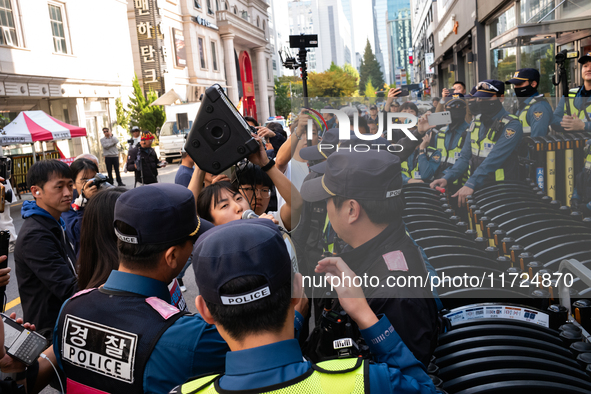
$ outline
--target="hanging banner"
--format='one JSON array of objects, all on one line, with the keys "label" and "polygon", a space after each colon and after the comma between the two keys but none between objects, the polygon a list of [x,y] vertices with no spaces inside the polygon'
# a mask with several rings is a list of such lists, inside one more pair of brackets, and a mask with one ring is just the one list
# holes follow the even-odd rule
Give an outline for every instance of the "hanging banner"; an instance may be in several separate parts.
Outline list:
[{"label": "hanging banner", "polygon": [[184,36],[183,32],[177,29],[173,28],[172,31],[174,40],[175,48],[175,62],[176,66],[184,68],[187,64],[186,57],[186,53]]}]

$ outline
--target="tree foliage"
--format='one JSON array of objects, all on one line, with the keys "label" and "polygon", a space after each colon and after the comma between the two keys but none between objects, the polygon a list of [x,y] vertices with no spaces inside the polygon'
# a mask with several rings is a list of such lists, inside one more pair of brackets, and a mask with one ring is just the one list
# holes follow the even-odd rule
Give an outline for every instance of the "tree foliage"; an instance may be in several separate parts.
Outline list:
[{"label": "tree foliage", "polygon": [[276,115],[280,115],[287,118],[291,109],[291,104],[289,94],[289,85],[283,84],[276,77],[274,86],[275,100],[275,109]]},{"label": "tree foliage", "polygon": [[308,93],[309,97],[350,97],[357,91],[358,87],[356,78],[347,73],[341,68],[337,66],[331,66],[332,72],[330,69],[321,73],[310,73],[308,83]]},{"label": "tree foliage", "polygon": [[163,106],[150,106],[150,104],[158,98],[157,93],[153,90],[151,88],[145,97],[142,91],[136,74],[132,82],[133,89],[133,93],[130,97],[130,102],[128,106],[129,123],[133,126],[139,126],[142,131],[149,131],[152,133],[156,133],[156,129],[160,128],[163,124],[165,120],[165,112]]},{"label": "tree foliage", "polygon": [[119,97],[115,100],[116,112],[116,124],[124,128],[124,129],[128,129],[128,127],[130,120],[130,115],[128,111],[124,108],[121,97]]},{"label": "tree foliage", "polygon": [[372,84],[372,82],[371,78],[367,81],[364,94],[365,97],[376,97],[376,91]]},{"label": "tree foliage", "polygon": [[365,91],[365,86],[368,80],[371,79],[373,84],[378,87],[383,85],[384,81],[383,74],[380,68],[380,65],[371,49],[370,44],[368,39],[366,45],[364,52],[363,59],[361,60],[360,69],[359,76],[360,74],[359,87],[359,92]]}]

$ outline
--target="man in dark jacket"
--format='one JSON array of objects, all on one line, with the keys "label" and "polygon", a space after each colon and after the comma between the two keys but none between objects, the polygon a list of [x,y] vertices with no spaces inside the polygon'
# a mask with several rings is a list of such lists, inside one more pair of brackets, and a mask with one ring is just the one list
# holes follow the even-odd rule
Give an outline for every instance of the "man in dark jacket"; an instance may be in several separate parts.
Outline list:
[{"label": "man in dark jacket", "polygon": [[140,145],[139,147],[136,146],[130,149],[128,154],[127,167],[128,171],[135,171],[135,183],[150,184],[158,182],[157,178],[158,174],[158,168],[166,165],[165,163],[161,165],[160,161],[155,151],[151,146],[154,139],[153,135],[147,133],[142,135]]},{"label": "man in dark jacket", "polygon": [[404,342],[418,360],[427,366],[432,354],[437,336],[437,306],[428,288],[413,279],[419,277],[427,280],[427,270],[420,251],[406,233],[402,215],[403,207],[400,159],[384,150],[360,152],[337,152],[328,157],[323,177],[305,181],[301,190],[302,197],[309,202],[326,200],[326,207],[331,226],[342,241],[351,247],[338,255],[359,277],[379,278],[364,283],[364,292],[374,313],[386,315]]},{"label": "man in dark jacket", "polygon": [[35,324],[39,333],[50,340],[60,308],[64,301],[75,293],[77,286],[75,267],[76,258],[72,246],[65,233],[65,224],[60,214],[69,210],[72,197],[73,182],[68,165],[57,160],[43,160],[30,167],[27,176],[27,182],[35,200],[24,202],[21,212],[24,220],[15,248],[15,265],[19,291],[25,320]]}]

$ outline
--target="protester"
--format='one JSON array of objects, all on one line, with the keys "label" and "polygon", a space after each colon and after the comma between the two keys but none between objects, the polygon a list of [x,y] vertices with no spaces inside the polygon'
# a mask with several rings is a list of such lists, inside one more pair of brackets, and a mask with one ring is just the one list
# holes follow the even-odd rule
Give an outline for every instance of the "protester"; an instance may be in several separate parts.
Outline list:
[{"label": "protester", "polygon": [[119,186],[125,186],[121,179],[119,167],[119,152],[118,147],[119,141],[107,127],[103,128],[104,137],[100,140],[103,150],[103,155],[105,159],[105,163],[107,168],[108,179],[111,184],[114,184],[114,179],[112,173],[114,167],[117,182]]},{"label": "protester", "polygon": [[154,139],[154,136],[148,133],[142,134],[140,145],[130,149],[129,152],[127,162],[127,167],[128,171],[135,171],[135,183],[140,183],[144,185],[150,184],[158,182],[158,167],[166,167],[166,162],[161,162],[153,148],[151,147]]},{"label": "protester", "polygon": [[[168,285],[184,266],[193,249],[193,242],[201,233],[201,223],[195,212],[195,203],[192,193],[181,185],[167,184],[155,184],[131,190],[121,195],[115,205],[114,223],[119,255],[119,269],[112,272],[102,288],[78,293],[64,304],[57,325],[53,344],[56,358],[67,379],[68,392],[88,391],[92,388],[93,392],[126,393],[136,392],[155,393],[169,392],[176,384],[196,375],[223,370],[225,354],[229,348],[213,326],[206,324],[200,315],[187,314],[172,306]],[[104,368],[87,368],[79,363],[76,354],[94,354],[112,362],[105,361]]]},{"label": "protester", "polygon": [[[452,85],[452,89],[444,88],[442,94],[443,99],[439,102],[436,108],[435,112],[442,112],[446,110],[444,104],[455,94],[461,94],[464,96],[470,96],[477,92],[475,88],[471,91],[469,95],[465,94],[467,92],[465,83],[461,81],[457,81]],[[465,120],[469,125],[472,121],[473,117],[469,107],[467,105],[466,108]]]},{"label": "protester", "polygon": [[[287,138],[287,135],[283,129],[280,123],[275,122],[271,122],[265,126],[267,127],[257,127],[257,133],[261,138],[265,138],[267,141],[267,155],[271,158],[275,158],[277,153]],[[272,149],[269,149],[269,143]]]},{"label": "protester", "polygon": [[66,299],[73,295],[77,287],[75,265],[76,258],[72,246],[65,233],[65,224],[60,214],[69,210],[72,197],[73,182],[70,169],[67,164],[57,160],[43,160],[32,165],[27,172],[27,183],[33,196],[34,201],[24,201],[21,212],[24,220],[15,249],[15,268],[18,284],[18,288],[24,315],[24,320],[35,323],[40,334],[51,340],[57,317],[61,306]]},{"label": "protester", "polygon": [[439,97],[436,97],[432,98],[432,106],[429,110],[429,112],[433,113],[436,112],[436,109],[441,100]]},{"label": "protester", "polygon": [[[258,392],[281,390],[294,393],[339,392],[339,388],[349,387],[348,392],[363,392],[367,388],[373,392],[420,393],[435,393],[435,389],[424,368],[408,350],[386,317],[379,319],[369,306],[360,288],[340,286],[336,288],[341,306],[358,325],[377,363],[359,358],[338,359],[320,363],[316,367],[304,358],[294,334],[292,323],[296,307],[300,302],[302,276],[298,273],[293,275],[290,258],[280,233],[264,221],[230,223],[212,230],[197,247],[196,279],[201,292],[195,304],[205,320],[215,325],[232,350],[226,357],[226,374],[195,378],[170,392],[175,393],[219,392],[223,390],[236,390]],[[356,275],[340,258],[331,258],[321,261],[316,269],[318,273],[352,278]],[[245,294],[250,294],[249,300],[233,305],[232,301]],[[355,375],[364,375],[364,379],[356,379]],[[229,246],[227,238],[234,240]]]}]

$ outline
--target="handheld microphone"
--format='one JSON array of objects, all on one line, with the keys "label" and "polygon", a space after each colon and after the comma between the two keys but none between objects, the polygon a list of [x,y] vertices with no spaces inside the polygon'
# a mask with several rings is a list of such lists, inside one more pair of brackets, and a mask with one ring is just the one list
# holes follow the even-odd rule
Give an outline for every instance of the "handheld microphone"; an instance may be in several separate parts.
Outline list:
[{"label": "handheld microphone", "polygon": [[254,211],[249,209],[250,210],[245,210],[242,215],[241,219],[254,219],[259,218],[259,214],[258,216]]}]

